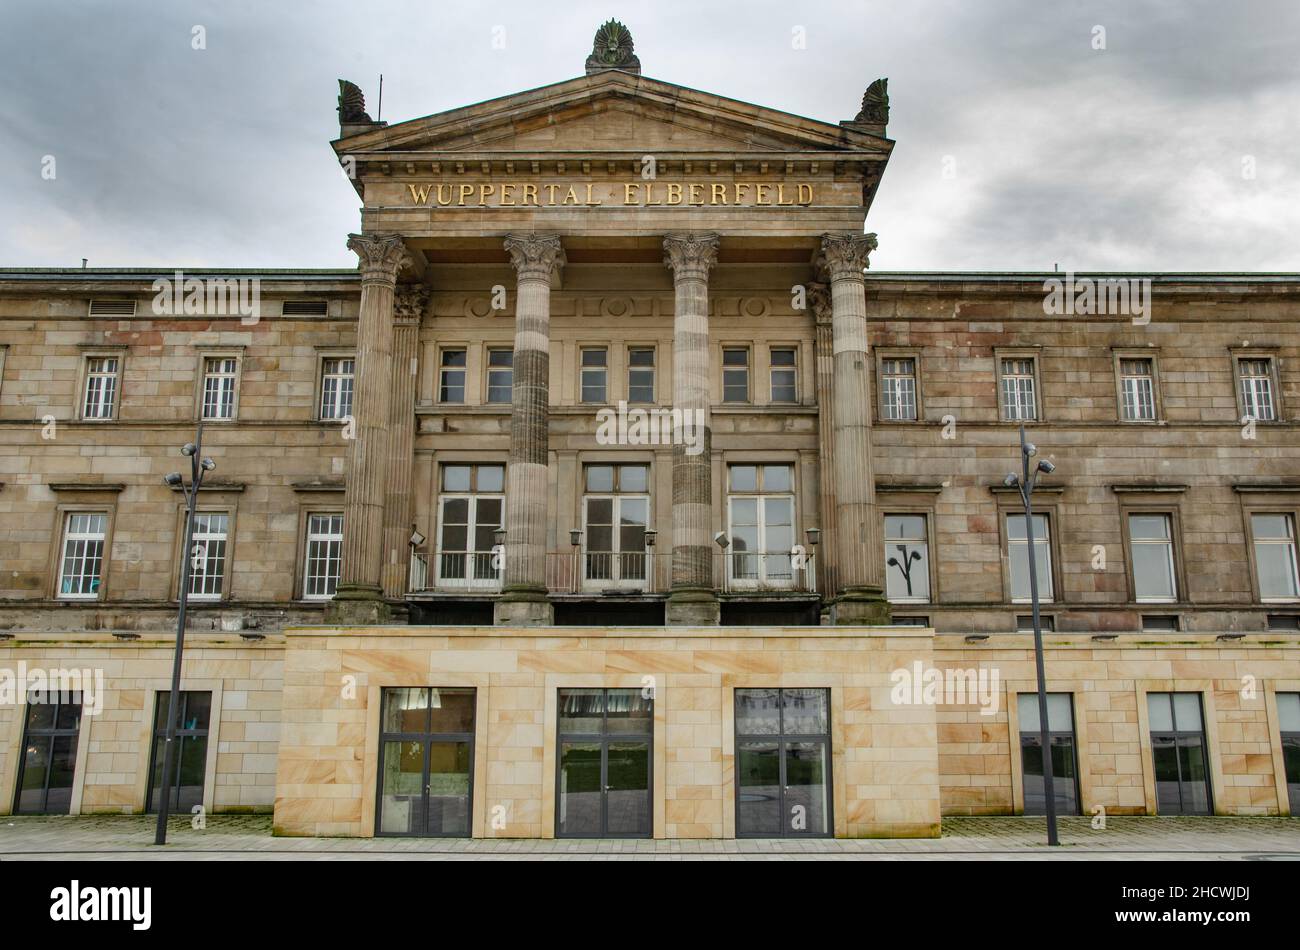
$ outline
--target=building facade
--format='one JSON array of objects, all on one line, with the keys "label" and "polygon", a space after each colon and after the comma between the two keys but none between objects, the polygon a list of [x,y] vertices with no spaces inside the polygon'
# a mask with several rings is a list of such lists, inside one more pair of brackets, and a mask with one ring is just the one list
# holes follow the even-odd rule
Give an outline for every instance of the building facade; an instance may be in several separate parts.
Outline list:
[{"label": "building facade", "polygon": [[[394,125],[371,121],[358,88],[341,82],[337,155],[362,204],[356,271],[11,270],[0,272],[0,664],[17,685],[0,708],[0,811],[146,811],[165,793],[182,809],[271,811],[280,834],[687,837],[937,835],[943,814],[1010,814],[1044,807],[1032,649],[1028,563],[1036,562],[1046,630],[1052,752],[1060,807],[1078,813],[1297,814],[1300,792],[1300,274],[1101,275],[871,272],[866,218],[891,151],[885,82],[871,84],[852,120],[824,123],[646,78],[622,26],[603,25],[581,78]],[[180,769],[164,779],[158,757],[183,559],[191,562]],[[163,482],[201,422],[202,452],[217,464],[201,490],[193,547],[185,551],[182,491]],[[18,671],[93,670],[103,678],[93,714],[85,694],[35,703]],[[1018,493],[1003,478],[1018,467],[1021,425],[1056,468],[1039,483],[1029,541]]]}]

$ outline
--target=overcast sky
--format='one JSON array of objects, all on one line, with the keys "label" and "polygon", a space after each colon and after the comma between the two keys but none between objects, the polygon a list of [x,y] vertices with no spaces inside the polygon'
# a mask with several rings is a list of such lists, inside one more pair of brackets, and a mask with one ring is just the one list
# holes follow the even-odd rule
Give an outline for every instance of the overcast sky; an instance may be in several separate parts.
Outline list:
[{"label": "overcast sky", "polygon": [[[352,267],[344,236],[359,225],[358,202],[327,144],[337,135],[337,77],[360,83],[375,115],[378,74],[384,73],[383,119],[393,123],[581,75],[596,25],[613,15],[628,25],[647,76],[832,122],[853,117],[869,81],[889,76],[894,153],[867,224],[880,238],[872,269],[1016,269],[1300,271],[1300,1],[1287,0],[691,0],[334,2],[138,0],[5,0],[0,37],[0,266],[149,266]],[[194,26],[204,26],[206,49],[192,49]],[[56,178],[42,178],[44,156],[54,156]],[[803,27],[807,48],[793,49],[794,28]],[[1102,26],[1105,49],[1093,47]]]}]

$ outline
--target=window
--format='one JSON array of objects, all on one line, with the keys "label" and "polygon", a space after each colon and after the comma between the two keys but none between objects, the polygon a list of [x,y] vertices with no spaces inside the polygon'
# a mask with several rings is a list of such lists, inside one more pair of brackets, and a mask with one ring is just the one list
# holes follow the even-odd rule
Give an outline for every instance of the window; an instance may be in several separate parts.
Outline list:
[{"label": "window", "polygon": [[730,548],[727,565],[729,583],[737,587],[756,588],[788,588],[793,586],[794,505],[792,465],[731,465],[728,470],[729,482],[728,511]]},{"label": "window", "polygon": [[351,415],[353,398],[355,373],[355,359],[351,357],[329,357],[322,361],[320,405],[320,420],[340,420]]},{"label": "window", "polygon": [[446,349],[441,351],[440,362],[439,403],[463,404],[465,400],[466,365],[466,351],[462,349]]},{"label": "window", "polygon": [[473,688],[419,688],[387,688],[383,690],[379,762],[379,798],[376,811],[376,835],[469,837],[471,824],[476,692]]},{"label": "window", "polygon": [[196,512],[190,554],[189,595],[191,599],[217,600],[222,597],[227,557],[229,515],[225,513],[213,512]]},{"label": "window", "polygon": [[67,814],[70,810],[82,711],[82,694],[78,691],[51,690],[47,692],[33,692],[28,698],[16,794],[13,807],[13,814]]},{"label": "window", "polygon": [[633,403],[653,403],[655,399],[655,349],[651,347],[628,347],[628,402]]},{"label": "window", "polygon": [[335,594],[340,574],[343,521],[342,513],[313,513],[308,515],[307,522],[306,549],[304,575],[304,599],[315,600],[330,600]]},{"label": "window", "polygon": [[890,358],[881,360],[881,393],[880,414],[881,420],[906,421],[913,421],[917,419],[917,390],[915,369],[916,365],[914,358]]},{"label": "window", "polygon": [[1291,813],[1292,817],[1300,817],[1300,693],[1278,693],[1276,696],[1285,774]]},{"label": "window", "polygon": [[1177,584],[1175,576],[1174,547],[1172,537],[1172,517],[1164,513],[1130,513],[1127,517],[1132,577],[1135,600],[1139,602],[1171,602],[1177,600]]},{"label": "window", "polygon": [[[1075,734],[1071,698],[1069,693],[1048,693],[1047,698],[1048,720],[1048,743],[1050,747],[1055,808],[1057,814],[1080,815]],[[1017,698],[1024,795],[1024,815],[1046,815],[1046,796],[1040,710],[1037,693],[1020,693]]]},{"label": "window", "polygon": [[1141,619],[1141,629],[1145,632],[1177,632],[1180,628],[1179,615],[1170,614],[1142,614]]},{"label": "window", "polygon": [[1203,726],[1201,696],[1196,693],[1179,692],[1175,693],[1147,693],[1148,711],[1155,774],[1158,814],[1211,814],[1208,757]]},{"label": "window", "polygon": [[212,357],[204,359],[204,371],[201,416],[202,420],[224,420],[234,418],[236,387],[238,372],[238,360],[234,357]]},{"label": "window", "polygon": [[580,353],[581,367],[580,383],[582,403],[603,403],[607,401],[607,349],[603,348],[583,348]]},{"label": "window", "polygon": [[556,815],[556,837],[603,837],[650,838],[652,833],[651,781],[653,729],[653,700],[638,689],[561,689],[558,693],[558,737]]},{"label": "window", "polygon": [[723,368],[723,402],[744,403],[749,401],[749,350],[745,348],[729,348],[722,350]]},{"label": "window", "polygon": [[512,400],[513,378],[513,349],[488,349],[487,403],[510,404]]},{"label": "window", "polygon": [[1297,573],[1295,522],[1291,513],[1252,513],[1250,517],[1255,563],[1261,600],[1265,602],[1294,600],[1300,597],[1300,578]]},{"label": "window", "polygon": [[647,576],[647,552],[645,536],[649,523],[649,467],[645,465],[588,465],[585,470],[583,579],[596,587],[619,586],[643,587]]},{"label": "window", "polygon": [[831,753],[829,734],[830,690],[811,688],[783,689],[735,689],[735,733],[736,837],[830,836],[832,832]]},{"label": "window", "polygon": [[176,814],[190,814],[195,807],[203,805],[212,696],[208,691],[184,691],[180,692],[173,769],[172,775],[164,780],[166,738],[171,691],[159,691],[156,695],[154,726],[154,738],[147,803],[150,812],[157,812],[164,789],[169,798],[169,812]]},{"label": "window", "polygon": [[1153,360],[1145,358],[1123,358],[1119,360],[1122,419],[1126,421],[1153,421],[1157,418],[1155,396],[1155,388]]},{"label": "window", "polygon": [[1029,421],[1037,419],[1035,360],[1031,357],[1001,358],[1001,395],[1002,419],[1010,421]]},{"label": "window", "polygon": [[437,554],[437,579],[441,587],[468,588],[495,588],[500,584],[502,561],[499,552],[495,552],[495,533],[503,526],[505,466],[498,464],[444,464],[441,470]]},{"label": "window", "polygon": [[[1025,528],[1025,518],[1023,514],[1007,514],[1006,521],[1012,602],[1027,602],[1031,601],[1029,554],[1029,543]],[[1050,602],[1053,598],[1053,584],[1051,558],[1050,527],[1048,515],[1034,514],[1032,524],[1034,539],[1034,560],[1040,602]]]},{"label": "window", "polygon": [[[1017,632],[1033,632],[1033,614],[1016,615],[1016,628]],[[1045,632],[1051,632],[1055,630],[1055,619],[1054,615],[1040,613],[1039,620],[1039,630]]]},{"label": "window", "polygon": [[770,367],[771,401],[775,403],[797,403],[797,378],[796,359],[797,351],[793,348],[773,348],[770,352]]},{"label": "window", "polygon": [[66,599],[96,599],[100,594],[103,570],[107,520],[107,513],[83,512],[71,512],[66,515],[58,597]]},{"label": "window", "polygon": [[1240,405],[1243,416],[1260,421],[1275,421],[1277,417],[1275,401],[1271,358],[1239,358],[1237,362]]},{"label": "window", "polygon": [[930,591],[927,516],[923,514],[885,514],[885,553],[887,598],[890,602],[903,603],[911,602],[922,603],[930,601]]},{"label": "window", "polygon": [[114,356],[91,356],[86,358],[85,375],[85,390],[83,403],[82,418],[86,420],[108,420],[114,418],[118,385],[119,358]]}]

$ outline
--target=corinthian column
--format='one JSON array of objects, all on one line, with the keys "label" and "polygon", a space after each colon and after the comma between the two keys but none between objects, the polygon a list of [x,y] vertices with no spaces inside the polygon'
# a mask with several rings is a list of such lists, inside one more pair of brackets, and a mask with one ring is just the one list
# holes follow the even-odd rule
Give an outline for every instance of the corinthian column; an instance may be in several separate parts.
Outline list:
[{"label": "corinthian column", "polygon": [[429,296],[429,288],[422,284],[408,284],[397,288],[394,304],[390,417],[388,431],[388,475],[384,505],[382,591],[386,599],[399,599],[406,593],[409,576],[409,540],[413,526],[413,501],[412,490],[415,425],[414,404],[418,364],[416,356],[420,324]]},{"label": "corinthian column", "polygon": [[387,428],[390,422],[393,339],[393,314],[394,292],[398,272],[412,260],[400,236],[351,234],[347,246],[358,255],[362,289],[358,323],[353,408],[354,434],[349,451],[345,501],[341,573],[337,591],[326,616],[329,622],[347,624],[381,623],[388,618],[381,582],[384,502],[389,465]]},{"label": "corinthian column", "polygon": [[830,286],[824,283],[810,283],[807,288],[808,305],[815,319],[815,379],[818,410],[818,431],[819,523],[821,530],[821,551],[826,553],[817,559],[816,572],[820,590],[824,598],[829,598],[837,591],[838,575],[836,569],[838,538],[834,465],[834,379],[832,310]]},{"label": "corinthian column", "polygon": [[874,497],[874,477],[871,447],[871,405],[864,273],[870,252],[877,247],[875,234],[848,233],[824,234],[821,257],[831,283],[831,340],[833,375],[832,438],[835,517],[838,537],[836,555],[839,593],[831,609],[834,623],[855,624],[888,623],[889,607],[883,595],[883,567],[879,520]]},{"label": "corinthian column", "polygon": [[673,401],[675,427],[684,421],[698,427],[699,437],[694,455],[679,431],[674,433],[672,484],[673,559],[672,586],[666,608],[667,625],[718,624],[721,612],[713,583],[711,529],[712,520],[710,389],[708,307],[708,275],[717,258],[718,235],[710,233],[678,233],[664,237],[664,261],[674,274]]},{"label": "corinthian column", "polygon": [[545,563],[547,533],[549,389],[549,307],[552,276],[566,261],[558,235],[511,235],[504,241],[517,273],[516,322],[514,347],[510,452],[507,473],[505,579],[503,594],[494,607],[494,620],[497,624],[542,625],[553,623],[553,609],[547,597]]}]

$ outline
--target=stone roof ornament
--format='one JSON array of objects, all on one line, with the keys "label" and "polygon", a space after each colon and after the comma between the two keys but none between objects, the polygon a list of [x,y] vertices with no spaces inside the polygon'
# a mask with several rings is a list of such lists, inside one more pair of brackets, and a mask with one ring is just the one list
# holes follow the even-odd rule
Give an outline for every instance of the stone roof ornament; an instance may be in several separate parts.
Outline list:
[{"label": "stone roof ornament", "polygon": [[626,26],[617,20],[610,19],[599,27],[594,38],[592,53],[586,60],[585,69],[587,75],[606,70],[616,69],[640,75],[641,71],[639,58],[634,54],[634,45],[630,32]]},{"label": "stone roof ornament", "polygon": [[883,136],[889,119],[888,78],[882,78],[876,80],[869,85],[863,96],[860,110],[853,120],[844,124],[862,128]]},{"label": "stone roof ornament", "polygon": [[364,94],[359,86],[347,80],[339,79],[339,92],[337,108],[339,116],[340,130],[340,137],[368,130],[372,128],[386,126],[387,122],[377,122],[369,116],[365,109]]}]

